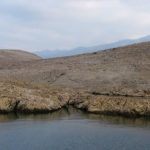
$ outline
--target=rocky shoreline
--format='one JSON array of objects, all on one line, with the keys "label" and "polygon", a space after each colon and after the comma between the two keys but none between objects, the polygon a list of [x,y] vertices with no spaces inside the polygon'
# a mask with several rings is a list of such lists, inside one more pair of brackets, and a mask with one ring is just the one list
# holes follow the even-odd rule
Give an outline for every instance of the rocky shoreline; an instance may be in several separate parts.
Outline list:
[{"label": "rocky shoreline", "polygon": [[20,113],[47,113],[72,105],[77,108],[92,113],[96,113],[113,115],[134,116],[143,116],[150,117],[150,42],[146,42],[128,46],[110,49],[102,51],[67,57],[44,59],[37,57],[32,54],[20,51],[3,51],[0,55],[1,58],[0,63],[0,113],[9,113],[13,112]]},{"label": "rocky shoreline", "polygon": [[134,96],[104,95],[92,93],[85,91],[69,89],[66,88],[50,87],[46,85],[39,85],[31,84],[19,81],[5,81],[1,82],[0,83],[0,113],[13,113],[11,112],[20,113],[48,113],[54,111],[55,111],[64,107],[68,107],[68,105],[72,105],[76,108],[81,109],[85,111],[90,113],[94,113],[112,115],[119,115],[131,117],[142,116],[146,117],[150,117],[150,97],[148,96]]},{"label": "rocky shoreline", "polygon": [[58,88],[53,88],[48,87],[45,85],[39,85],[31,84],[19,81],[7,81],[3,82],[0,82],[0,113],[8,113],[12,112],[25,113],[47,113],[61,108],[65,106],[68,102],[69,98],[66,92],[65,91]]},{"label": "rocky shoreline", "polygon": [[74,104],[76,108],[83,109],[87,112],[92,113],[102,114],[111,115],[118,115],[130,117],[140,117],[138,116],[150,117],[150,98],[148,97],[134,97],[116,96],[107,96],[103,95],[95,96],[92,95],[81,99],[81,101]]}]

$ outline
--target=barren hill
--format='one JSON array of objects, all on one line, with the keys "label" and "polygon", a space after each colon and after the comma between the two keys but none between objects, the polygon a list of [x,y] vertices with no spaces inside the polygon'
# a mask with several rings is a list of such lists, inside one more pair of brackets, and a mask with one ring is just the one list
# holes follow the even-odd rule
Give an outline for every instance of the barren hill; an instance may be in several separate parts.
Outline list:
[{"label": "barren hill", "polygon": [[150,41],[145,43],[136,44],[129,46],[123,47],[96,52],[88,54],[79,55],[70,57],[66,57],[40,60],[28,63],[20,64],[8,68],[7,66],[0,70],[0,76],[7,76],[22,80],[38,83],[45,83],[51,85],[67,87],[74,88],[80,88],[88,90],[94,93],[108,94],[131,95],[141,95],[150,94]]},{"label": "barren hill", "polygon": [[0,63],[0,112],[27,112],[31,113],[42,112],[49,112],[61,108],[70,104],[78,108],[83,109],[89,112],[97,113],[114,114],[134,116],[150,116],[150,42],[138,44],[102,51],[69,57],[56,58],[52,59],[35,59],[28,61],[18,61],[14,63],[7,61],[7,63]]},{"label": "barren hill", "polygon": [[0,49],[0,60],[1,62],[4,61],[10,62],[9,61],[11,62],[14,61],[12,62],[17,61],[27,61],[36,60],[40,59],[40,57],[36,55],[25,51],[19,50],[12,50],[4,49]]}]

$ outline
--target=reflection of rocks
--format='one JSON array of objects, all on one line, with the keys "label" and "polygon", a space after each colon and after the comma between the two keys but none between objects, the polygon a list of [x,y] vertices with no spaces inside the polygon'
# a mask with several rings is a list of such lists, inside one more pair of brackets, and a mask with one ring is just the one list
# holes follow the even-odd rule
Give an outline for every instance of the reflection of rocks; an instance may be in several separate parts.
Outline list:
[{"label": "reflection of rocks", "polygon": [[11,114],[0,114],[0,122],[5,122],[10,121],[8,122],[13,121],[17,119],[17,115],[13,113],[9,113]]},{"label": "reflection of rocks", "polygon": [[128,117],[116,116],[104,115],[100,114],[96,114],[86,113],[86,118],[90,120],[98,120],[102,123],[107,123],[117,125],[124,125],[131,126],[135,127],[133,126],[144,127],[142,126],[146,127],[150,127],[150,119],[146,118],[140,118],[142,117],[138,118],[140,117],[136,118],[138,117],[134,118],[136,117],[132,118],[130,117],[126,118]]},{"label": "reflection of rocks", "polygon": [[62,119],[69,120],[87,119],[101,124],[105,124],[105,122],[108,126],[108,124],[115,125],[123,125],[135,127],[150,127],[150,119],[142,118],[129,118],[118,116],[112,116],[99,114],[87,113],[78,109],[74,108],[70,106],[68,109],[64,108],[58,110],[51,113],[45,114],[19,114],[21,113],[16,114],[12,113],[8,114],[1,114],[0,117],[0,122],[7,122],[19,120],[21,119],[31,121],[45,121],[52,122],[50,121],[64,120]]},{"label": "reflection of rocks", "polygon": [[67,107],[69,108],[63,108],[58,110],[51,113],[45,113],[47,114],[42,113],[38,113],[36,114],[32,113],[28,114],[20,113],[14,113],[4,114],[0,114],[0,122],[15,121],[13,120],[20,119],[24,119],[37,121],[40,120],[47,121],[60,120],[66,118],[64,119],[69,118],[71,118],[71,116],[75,117],[76,115],[81,117],[86,117],[86,114],[82,111],[71,106]]}]

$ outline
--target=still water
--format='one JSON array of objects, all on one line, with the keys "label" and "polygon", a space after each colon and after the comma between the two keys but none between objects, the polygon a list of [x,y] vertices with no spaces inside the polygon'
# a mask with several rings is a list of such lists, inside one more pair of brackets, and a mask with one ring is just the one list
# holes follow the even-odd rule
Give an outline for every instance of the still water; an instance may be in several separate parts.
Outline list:
[{"label": "still water", "polygon": [[150,120],[146,119],[130,119],[119,117],[114,117],[99,115],[87,114],[75,109],[71,108],[68,110],[62,110],[46,115],[0,115],[0,150],[150,150]]}]

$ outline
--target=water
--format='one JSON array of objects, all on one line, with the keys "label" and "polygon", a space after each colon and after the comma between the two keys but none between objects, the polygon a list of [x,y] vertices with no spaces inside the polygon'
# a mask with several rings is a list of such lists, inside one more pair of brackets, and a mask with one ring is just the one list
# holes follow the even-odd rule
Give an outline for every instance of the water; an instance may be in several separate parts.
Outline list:
[{"label": "water", "polygon": [[70,110],[62,110],[46,115],[0,115],[0,150],[150,150],[150,120],[144,119],[130,119],[119,117],[114,117],[99,115],[86,114],[82,112],[75,109],[70,108]]}]

